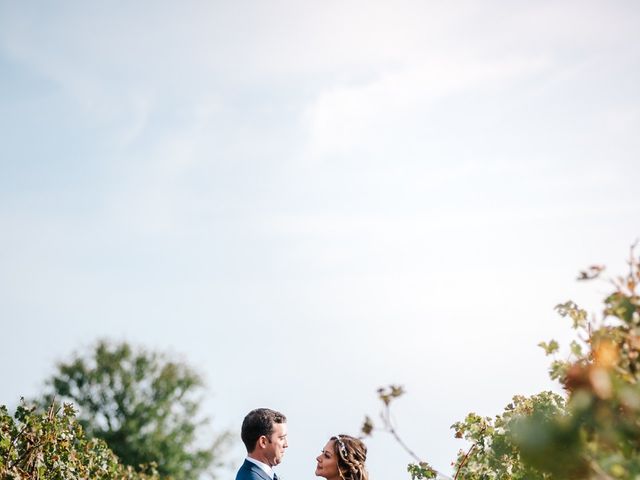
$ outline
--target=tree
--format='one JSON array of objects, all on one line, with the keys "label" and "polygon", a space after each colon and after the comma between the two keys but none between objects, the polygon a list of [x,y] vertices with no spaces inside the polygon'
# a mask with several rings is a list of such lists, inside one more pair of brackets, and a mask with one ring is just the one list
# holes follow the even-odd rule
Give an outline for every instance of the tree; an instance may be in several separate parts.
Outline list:
[{"label": "tree", "polygon": [[[555,340],[540,343],[546,354],[554,357],[549,370],[551,378],[559,381],[566,393],[566,398],[547,391],[530,397],[515,396],[504,412],[493,419],[471,413],[461,422],[454,423],[455,436],[472,442],[468,451],[460,451],[455,464],[455,480],[496,480],[500,479],[525,480],[595,480],[640,479],[640,292],[640,258],[636,257],[632,246],[628,274],[612,279],[614,291],[605,297],[602,315],[589,319],[587,313],[570,300],[555,307],[561,316],[570,318],[578,337],[568,346],[569,356],[563,359],[558,357],[560,346]],[[438,473],[403,444],[390,421],[389,408],[390,402],[405,392],[400,386],[378,389],[379,397],[383,404],[382,418],[384,430],[392,434],[416,460],[408,469],[412,479],[435,478]],[[578,280],[592,280],[599,277],[605,267],[595,265],[580,273]],[[374,423],[367,417],[362,429],[364,434],[372,434]]]},{"label": "tree", "polygon": [[68,480],[90,479],[95,480],[159,480],[152,464],[147,472],[139,473],[127,466],[122,465],[109,449],[104,441],[97,439],[87,439],[81,427],[76,420],[73,407],[67,404],[62,407],[52,404],[44,414],[36,412],[35,407],[29,408],[23,404],[18,407],[14,418],[10,416],[5,406],[0,406],[0,478],[15,480],[61,479]]},{"label": "tree", "polygon": [[199,417],[200,398],[199,393],[203,386],[201,378],[185,364],[171,360],[162,354],[132,347],[126,343],[112,344],[106,341],[101,341],[84,356],[76,354],[70,362],[58,364],[57,371],[47,383],[47,388],[42,405],[49,405],[54,400],[73,403],[78,410],[78,420],[90,438],[102,439],[124,464],[139,470],[143,465],[156,464],[159,477],[179,480],[197,478],[202,472],[213,475],[212,468],[228,438],[228,433],[221,434],[207,448],[197,448],[199,428],[209,421]]}]

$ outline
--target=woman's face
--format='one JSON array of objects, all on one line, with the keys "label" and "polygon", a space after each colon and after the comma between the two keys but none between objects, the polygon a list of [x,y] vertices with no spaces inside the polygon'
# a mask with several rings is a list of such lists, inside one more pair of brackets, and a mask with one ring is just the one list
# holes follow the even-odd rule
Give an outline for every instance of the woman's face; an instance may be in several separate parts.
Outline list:
[{"label": "woman's face", "polygon": [[335,451],[334,440],[329,440],[322,451],[320,455],[316,458],[317,464],[315,475],[331,480],[339,478],[338,463],[338,459]]}]

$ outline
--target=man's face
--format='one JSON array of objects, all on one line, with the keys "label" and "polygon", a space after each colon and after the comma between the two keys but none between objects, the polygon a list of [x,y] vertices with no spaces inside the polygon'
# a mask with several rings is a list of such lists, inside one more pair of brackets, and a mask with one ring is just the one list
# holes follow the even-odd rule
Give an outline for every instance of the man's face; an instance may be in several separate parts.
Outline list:
[{"label": "man's face", "polygon": [[267,443],[264,453],[268,464],[272,467],[278,465],[281,461],[288,446],[287,439],[287,428],[285,423],[273,423],[273,431]]}]

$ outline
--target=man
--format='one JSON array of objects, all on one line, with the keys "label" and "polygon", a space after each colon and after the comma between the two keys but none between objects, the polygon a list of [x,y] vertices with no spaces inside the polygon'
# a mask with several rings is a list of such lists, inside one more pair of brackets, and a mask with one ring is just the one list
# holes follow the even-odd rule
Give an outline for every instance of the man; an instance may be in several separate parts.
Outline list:
[{"label": "man", "polygon": [[280,463],[287,447],[287,434],[286,417],[279,412],[265,408],[259,408],[248,413],[244,419],[241,430],[241,438],[248,452],[247,457],[236,476],[236,480],[279,480],[272,468]]}]

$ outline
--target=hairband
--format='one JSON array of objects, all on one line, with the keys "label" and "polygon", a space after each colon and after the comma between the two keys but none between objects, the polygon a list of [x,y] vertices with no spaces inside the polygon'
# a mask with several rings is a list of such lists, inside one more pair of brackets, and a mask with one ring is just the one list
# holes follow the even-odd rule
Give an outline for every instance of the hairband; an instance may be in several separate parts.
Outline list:
[{"label": "hairband", "polygon": [[344,459],[347,459],[348,456],[346,446],[340,437],[340,435],[337,435],[336,440],[338,444],[338,448],[341,454]]}]

